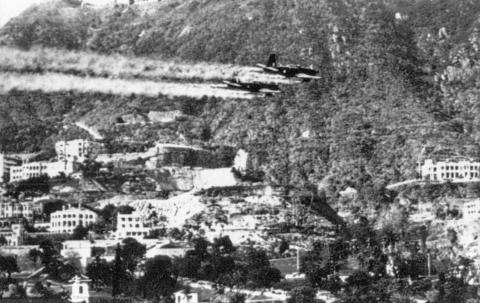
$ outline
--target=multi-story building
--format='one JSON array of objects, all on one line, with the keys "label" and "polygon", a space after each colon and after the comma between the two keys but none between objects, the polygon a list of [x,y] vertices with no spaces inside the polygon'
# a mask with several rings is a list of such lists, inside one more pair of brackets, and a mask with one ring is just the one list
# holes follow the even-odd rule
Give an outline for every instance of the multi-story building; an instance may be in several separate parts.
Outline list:
[{"label": "multi-story building", "polygon": [[462,157],[455,157],[442,160],[426,159],[421,163],[419,163],[419,171],[421,179],[426,181],[427,180],[435,182],[442,182],[451,181],[455,182],[476,181],[480,181],[480,161]]},{"label": "multi-story building", "polygon": [[24,226],[21,224],[12,224],[11,227],[0,228],[0,237],[3,237],[6,241],[6,245],[11,246],[15,246],[22,245],[23,243],[25,232]]},{"label": "multi-story building", "polygon": [[80,225],[86,227],[91,225],[97,221],[98,215],[94,212],[88,209],[80,208],[82,207],[74,208],[65,208],[65,206],[62,210],[54,212],[50,215],[50,227],[49,231],[52,233],[72,233],[75,228]]},{"label": "multi-story building", "polygon": [[144,237],[148,235],[151,229],[151,225],[147,222],[145,220],[139,211],[135,211],[130,214],[124,214],[118,213],[117,218],[117,227],[116,234],[117,238],[121,239],[130,237],[143,239]]},{"label": "multi-story building", "polygon": [[0,218],[4,219],[5,218],[24,218],[30,221],[33,219],[34,212],[34,208],[32,202],[22,202],[6,201],[0,203]]},{"label": "multi-story building", "polygon": [[87,159],[93,154],[98,152],[101,148],[101,144],[92,141],[81,139],[74,139],[76,140],[64,141],[60,141],[56,142],[55,147],[56,152],[59,160],[64,160],[73,162],[77,162],[81,163]]},{"label": "multi-story building", "polygon": [[474,200],[465,201],[463,205],[463,209],[462,214],[463,212],[463,220],[466,222],[471,222],[480,219],[480,199],[472,199]]},{"label": "multi-story building", "polygon": [[73,162],[67,161],[57,161],[55,162],[34,162],[24,163],[19,166],[12,166],[10,172],[10,182],[16,182],[39,176],[46,175],[50,177],[54,177],[58,176],[62,173],[68,176],[74,172],[74,167]]},{"label": "multi-story building", "polygon": [[0,183],[5,183],[9,182],[10,176],[10,170],[12,166],[16,166],[21,164],[22,160],[17,157],[9,155],[4,154],[0,154]]}]

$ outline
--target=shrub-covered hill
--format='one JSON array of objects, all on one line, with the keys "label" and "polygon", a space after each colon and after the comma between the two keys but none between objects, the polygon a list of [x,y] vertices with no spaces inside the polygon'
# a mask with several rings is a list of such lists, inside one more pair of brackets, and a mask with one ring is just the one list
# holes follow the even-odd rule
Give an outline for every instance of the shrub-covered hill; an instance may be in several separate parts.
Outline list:
[{"label": "shrub-covered hill", "polygon": [[[2,137],[4,149],[19,150],[31,142],[26,137],[15,138],[20,130],[31,129],[40,132],[43,125],[54,128],[49,119],[60,121],[85,119],[113,136],[120,136],[125,133],[143,140],[148,137],[159,139],[166,130],[158,126],[112,131],[115,116],[137,104],[141,111],[171,109],[189,105],[195,109],[190,120],[170,126],[168,133],[174,140],[176,135],[213,144],[226,143],[247,149],[252,157],[254,169],[264,171],[268,179],[277,184],[307,186],[323,184],[332,195],[349,185],[360,190],[360,198],[366,201],[383,201],[388,199],[382,189],[385,183],[412,177],[416,161],[424,145],[454,147],[460,154],[479,155],[480,129],[478,94],[479,49],[478,32],[479,1],[429,0],[416,1],[386,0],[335,0],[313,1],[309,0],[189,1],[168,0],[149,5],[95,10],[69,6],[61,2],[34,8],[7,24],[2,30],[3,43],[27,48],[33,45],[74,49],[88,49],[103,53],[119,52],[132,56],[179,58],[191,61],[248,64],[264,61],[270,52],[279,53],[281,61],[315,66],[321,70],[322,80],[281,88],[285,91],[276,97],[248,100],[186,99],[148,98],[140,96],[119,97],[99,94],[49,94],[25,92],[0,96],[1,128],[13,131]],[[60,107],[58,111],[38,111],[52,102]],[[44,132],[35,138],[51,138],[50,133]]]}]

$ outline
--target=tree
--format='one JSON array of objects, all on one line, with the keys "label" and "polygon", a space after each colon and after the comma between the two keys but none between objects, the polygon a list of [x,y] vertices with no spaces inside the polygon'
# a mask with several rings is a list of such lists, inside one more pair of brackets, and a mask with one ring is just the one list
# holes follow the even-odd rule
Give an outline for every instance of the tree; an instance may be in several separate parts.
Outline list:
[{"label": "tree", "polygon": [[185,233],[179,229],[175,227],[171,229],[167,233],[169,237],[172,238],[176,240],[181,240]]},{"label": "tree", "polygon": [[252,247],[247,249],[242,261],[246,263],[244,269],[245,270],[247,283],[256,287],[271,287],[275,283],[281,281],[281,274],[279,270],[275,268],[271,267],[267,257],[266,252],[262,250],[258,250]]},{"label": "tree", "polygon": [[290,297],[287,301],[287,303],[311,303],[315,302],[315,290],[312,288],[308,286],[301,286],[293,289],[290,293]]},{"label": "tree", "polygon": [[[58,277],[60,273],[61,268],[63,264],[60,260],[59,250],[51,240],[45,240],[38,244],[41,252],[40,257],[42,263],[45,267],[47,272],[51,274],[56,277]],[[32,253],[32,257],[37,253]]]},{"label": "tree", "polygon": [[100,212],[100,214],[105,221],[106,222],[110,224],[113,224],[113,220],[116,214],[116,210],[117,208],[112,204],[107,204]]},{"label": "tree", "polygon": [[157,302],[162,297],[170,296],[174,291],[176,284],[176,280],[174,277],[174,269],[170,258],[166,256],[158,256],[148,260],[145,265],[145,273],[140,282],[140,289],[144,298],[153,299]]},{"label": "tree", "polygon": [[245,303],[246,295],[242,293],[236,292],[230,296],[230,303]]},{"label": "tree", "polygon": [[456,245],[457,243],[458,238],[457,233],[453,228],[449,228],[447,231],[447,238],[449,241],[451,245]]},{"label": "tree", "polygon": [[116,252],[113,266],[112,279],[112,297],[115,297],[122,293],[121,289],[123,279],[126,274],[123,263],[122,264],[121,253],[121,249],[119,244],[118,243],[116,250]]},{"label": "tree", "polygon": [[333,266],[335,266],[331,259],[330,250],[328,246],[320,242],[315,242],[311,251],[306,252],[302,259],[302,271],[305,272],[307,278],[313,286],[321,286],[327,279],[329,275],[333,273]]},{"label": "tree", "polygon": [[43,219],[47,221],[50,220],[50,214],[56,211],[61,210],[62,210],[62,208],[65,204],[65,202],[61,200],[49,200],[45,202],[43,202],[42,213]]},{"label": "tree", "polygon": [[8,278],[10,279],[12,271],[13,272],[18,272],[19,270],[16,260],[14,256],[0,256],[0,270],[8,273]]},{"label": "tree", "polygon": [[42,175],[38,177],[33,177],[26,180],[19,181],[18,185],[16,187],[16,191],[21,192],[34,192],[49,193],[50,189],[49,180],[50,178],[46,175]]},{"label": "tree", "polygon": [[97,176],[100,168],[101,168],[101,164],[93,160],[89,159],[87,159],[80,165],[80,169],[85,177],[92,178]]},{"label": "tree", "polygon": [[199,237],[201,238],[197,238],[192,241],[194,245],[194,251],[197,256],[202,260],[204,260],[208,255],[208,247],[210,244],[205,238]]},{"label": "tree", "polygon": [[187,252],[185,257],[175,257],[173,260],[173,266],[175,270],[176,275],[184,277],[193,278],[198,278],[198,272],[201,266],[201,259],[197,255],[193,253]]},{"label": "tree", "polygon": [[89,230],[87,229],[89,228],[85,227],[81,224],[80,224],[74,228],[72,236],[72,240],[81,240],[85,239],[88,235]]},{"label": "tree", "polygon": [[128,205],[121,205],[116,209],[116,213],[125,214],[130,214],[136,210],[132,207]]},{"label": "tree", "polygon": [[28,257],[32,262],[37,263],[38,260],[41,260],[42,254],[42,252],[40,250],[36,249],[31,249],[28,254]]},{"label": "tree", "polygon": [[216,238],[214,239],[213,248],[214,250],[224,254],[229,254],[234,252],[235,250],[235,248],[232,243],[229,237],[230,236],[222,236],[224,237]]},{"label": "tree", "polygon": [[279,253],[282,254],[287,250],[289,249],[289,243],[284,239],[282,239],[280,244],[279,247]]},{"label": "tree", "polygon": [[140,260],[144,258],[146,251],[146,246],[140,243],[133,238],[127,238],[122,241],[122,246],[120,250],[120,254],[124,268],[128,270],[129,272],[133,274]]},{"label": "tree", "polygon": [[86,268],[86,273],[88,277],[92,280],[92,285],[96,288],[100,288],[111,285],[112,281],[112,270],[113,270],[112,266],[98,256],[96,256],[93,262],[89,263]]}]

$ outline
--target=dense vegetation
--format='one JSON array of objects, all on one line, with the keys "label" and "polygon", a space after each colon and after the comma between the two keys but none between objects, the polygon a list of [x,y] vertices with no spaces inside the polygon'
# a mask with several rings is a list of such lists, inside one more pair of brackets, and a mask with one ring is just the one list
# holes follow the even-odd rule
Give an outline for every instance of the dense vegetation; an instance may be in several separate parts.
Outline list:
[{"label": "dense vegetation", "polygon": [[[35,150],[52,142],[60,132],[61,122],[85,119],[112,137],[125,136],[142,140],[175,140],[182,137],[207,143],[228,143],[247,149],[252,157],[252,172],[264,171],[272,183],[313,189],[320,183],[330,199],[348,185],[359,190],[359,200],[363,202],[387,202],[391,200],[383,189],[386,183],[413,177],[415,164],[423,146],[453,146],[459,154],[478,155],[479,126],[477,94],[478,54],[478,17],[480,4],[475,1],[435,0],[317,1],[176,1],[172,0],[146,6],[97,10],[72,7],[62,2],[35,7],[3,27],[2,36],[5,44],[28,48],[34,45],[131,55],[226,63],[252,64],[264,61],[269,52],[279,52],[281,61],[311,65],[321,70],[322,80],[282,87],[284,93],[276,97],[248,101],[205,99],[198,101],[176,99],[150,98],[139,96],[119,97],[97,94],[52,94],[17,92],[1,96],[0,107],[2,138],[2,149],[8,151]],[[135,110],[183,108],[192,118],[171,126],[126,127],[122,129],[112,127],[118,114]],[[310,136],[302,136],[308,130]]]}]

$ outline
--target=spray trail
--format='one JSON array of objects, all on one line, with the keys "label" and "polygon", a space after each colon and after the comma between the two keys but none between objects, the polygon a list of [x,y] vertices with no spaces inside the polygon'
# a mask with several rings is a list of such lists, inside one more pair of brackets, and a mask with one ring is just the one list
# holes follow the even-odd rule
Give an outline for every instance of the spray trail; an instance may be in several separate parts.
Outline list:
[{"label": "spray trail", "polygon": [[291,84],[296,82],[279,76],[261,73],[259,68],[254,67],[204,62],[189,63],[176,60],[157,60],[148,58],[132,57],[114,54],[108,56],[94,53],[41,48],[25,51],[7,47],[0,47],[0,71],[7,72],[30,73],[61,73],[79,76],[87,76],[108,78],[137,79],[161,81],[167,79],[175,80],[216,81],[237,78],[245,82],[253,81],[282,84]]},{"label": "spray trail", "polygon": [[246,92],[226,89],[206,83],[180,83],[137,80],[113,79],[93,77],[82,77],[57,73],[35,74],[31,74],[13,73],[9,72],[7,73],[0,73],[0,93],[7,93],[13,90],[18,90],[52,92],[66,91],[89,92],[95,92],[118,95],[129,95],[133,94],[149,96],[153,96],[163,95],[172,97],[179,96],[184,96],[198,99],[204,97],[216,97],[224,99],[252,99],[256,95]]}]

